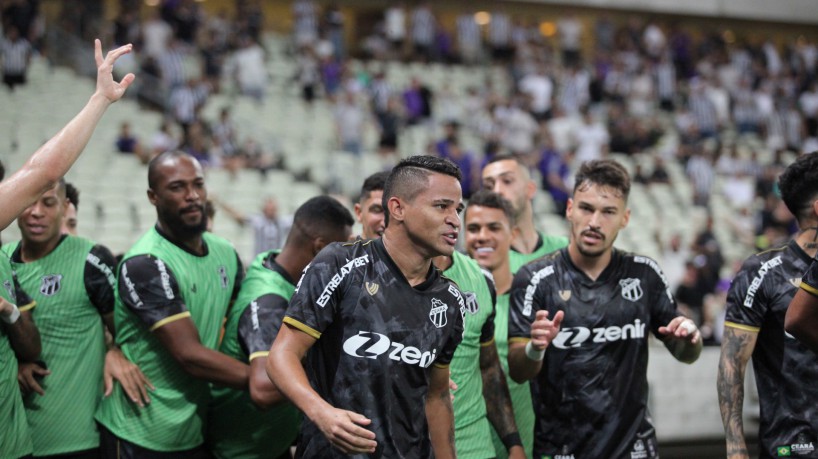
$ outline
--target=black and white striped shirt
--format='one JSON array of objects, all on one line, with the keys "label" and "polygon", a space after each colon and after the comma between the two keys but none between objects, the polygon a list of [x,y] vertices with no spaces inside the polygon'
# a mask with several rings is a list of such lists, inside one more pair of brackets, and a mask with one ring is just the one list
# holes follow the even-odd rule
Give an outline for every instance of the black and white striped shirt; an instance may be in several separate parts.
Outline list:
[{"label": "black and white striped shirt", "polygon": [[0,44],[0,51],[3,57],[2,62],[4,74],[13,75],[20,75],[25,74],[31,53],[31,46],[27,40],[21,38],[13,42],[4,38]]}]

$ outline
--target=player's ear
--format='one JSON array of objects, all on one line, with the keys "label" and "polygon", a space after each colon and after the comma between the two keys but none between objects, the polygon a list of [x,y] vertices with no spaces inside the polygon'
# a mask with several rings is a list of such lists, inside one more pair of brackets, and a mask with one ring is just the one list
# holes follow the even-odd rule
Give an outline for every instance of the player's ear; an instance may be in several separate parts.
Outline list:
[{"label": "player's ear", "polygon": [[530,179],[529,179],[526,184],[525,188],[526,196],[529,201],[533,199],[536,193],[537,189],[537,185],[535,181]]},{"label": "player's ear", "polygon": [[566,218],[569,218],[572,211],[573,205],[573,198],[568,198],[567,202],[566,203],[566,209],[565,214]]},{"label": "player's ear", "polygon": [[313,239],[313,256],[317,255],[328,243],[323,237],[317,237]]},{"label": "player's ear", "polygon": [[354,212],[356,216],[356,220],[360,223],[362,223],[361,218],[362,212],[362,208],[360,204],[355,202],[354,207]]},{"label": "player's ear", "polygon": [[155,191],[148,187],[147,192],[147,196],[149,200],[150,203],[155,206],[157,202],[157,197]]},{"label": "player's ear", "polygon": [[622,223],[621,228],[625,228],[628,225],[631,213],[630,208],[626,208],[624,214],[624,218]]},{"label": "player's ear", "polygon": [[390,216],[390,220],[404,221],[406,208],[404,204],[401,199],[395,196],[391,196],[387,202],[387,210]]}]

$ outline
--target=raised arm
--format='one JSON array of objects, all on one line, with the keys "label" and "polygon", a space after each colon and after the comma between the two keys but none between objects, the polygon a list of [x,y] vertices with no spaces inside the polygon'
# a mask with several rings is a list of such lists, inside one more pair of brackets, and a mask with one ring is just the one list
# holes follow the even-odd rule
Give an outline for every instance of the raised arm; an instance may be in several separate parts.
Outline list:
[{"label": "raised arm", "polygon": [[0,207],[0,229],[5,228],[26,208],[38,199],[41,194],[52,187],[66,173],[85,147],[99,121],[110,104],[120,99],[134,79],[134,74],[128,74],[118,84],[113,78],[113,65],[119,57],[131,51],[132,45],[126,45],[111,51],[103,58],[100,40],[95,40],[95,57],[98,70],[96,90],[84,108],[64,127],[53,137],[36,151],[21,168],[6,180],[0,183],[0,196],[5,204]]},{"label": "raised arm", "polygon": [[749,457],[743,429],[743,412],[745,369],[754,349],[757,338],[758,332],[732,326],[728,324],[724,328],[718,372],[717,387],[720,409],[726,437],[727,459],[744,459]]}]

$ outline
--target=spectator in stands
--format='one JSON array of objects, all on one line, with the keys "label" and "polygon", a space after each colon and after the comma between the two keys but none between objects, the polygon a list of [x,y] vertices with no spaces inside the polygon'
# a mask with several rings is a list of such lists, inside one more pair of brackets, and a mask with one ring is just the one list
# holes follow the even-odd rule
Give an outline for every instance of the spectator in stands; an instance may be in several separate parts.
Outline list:
[{"label": "spectator in stands", "polygon": [[481,57],[482,51],[482,40],[480,26],[476,21],[473,13],[466,11],[459,15],[456,20],[457,36],[457,49],[461,61],[466,64],[473,64],[478,62]]},{"label": "spectator in stands", "polygon": [[363,150],[363,139],[364,129],[368,121],[367,116],[365,112],[356,99],[354,94],[349,91],[345,91],[339,101],[335,104],[334,111],[334,119],[337,139],[339,148],[344,151],[352,153],[359,156]]},{"label": "spectator in stands", "polygon": [[247,215],[221,200],[215,198],[212,200],[242,227],[248,226],[252,227],[254,234],[254,256],[267,251],[281,248],[286,240],[287,236],[292,225],[292,218],[288,216],[280,216],[276,198],[270,196],[264,199],[261,214]]},{"label": "spectator in stands", "polygon": [[3,82],[13,93],[15,86],[26,84],[26,76],[30,62],[32,53],[32,48],[29,42],[20,33],[16,26],[12,26],[6,30],[4,39],[0,43],[0,54],[2,54]]},{"label": "spectator in stands", "polygon": [[566,15],[559,19],[557,23],[557,29],[559,37],[559,44],[561,52],[562,65],[566,67],[573,67],[579,64],[581,60],[581,43],[583,31],[583,26],[574,11],[568,11]]},{"label": "spectator in stands", "polygon": [[121,123],[119,133],[115,143],[118,153],[132,154],[134,155],[145,165],[150,159],[143,148],[137,137],[134,136],[131,131],[130,123],[126,121]]},{"label": "spectator in stands", "polygon": [[164,119],[160,125],[158,130],[152,137],[150,148],[151,149],[150,154],[151,159],[159,154],[176,148],[180,142],[178,137],[174,132],[173,122],[168,119]]},{"label": "spectator in stands", "polygon": [[412,11],[410,19],[411,29],[411,36],[415,57],[424,59],[426,62],[431,61],[434,55],[435,35],[437,21],[427,1],[421,1]]},{"label": "spectator in stands", "polygon": [[262,47],[253,38],[248,35],[244,35],[239,38],[239,47],[234,53],[232,57],[232,68],[235,79],[243,95],[250,97],[259,104],[263,102],[268,79],[267,70],[265,64],[265,53]]},{"label": "spectator in stands", "polygon": [[403,94],[407,123],[411,125],[422,123],[431,118],[432,110],[432,100],[433,96],[432,92],[427,86],[423,85],[417,77],[412,77],[409,87],[405,90]]}]

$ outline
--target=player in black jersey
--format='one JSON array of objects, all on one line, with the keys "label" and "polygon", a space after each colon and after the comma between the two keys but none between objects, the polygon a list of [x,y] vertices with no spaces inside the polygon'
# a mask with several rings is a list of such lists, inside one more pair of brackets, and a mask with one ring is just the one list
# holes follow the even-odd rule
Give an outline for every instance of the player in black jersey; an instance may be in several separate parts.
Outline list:
[{"label": "player in black jersey", "polygon": [[818,357],[805,346],[784,332],[784,323],[787,309],[800,284],[800,279],[818,250],[815,243],[818,231],[818,155],[806,155],[790,165],[779,178],[781,198],[796,218],[801,229],[795,238],[786,245],[757,254],[747,259],[733,281],[728,298],[718,377],[718,395],[726,437],[728,458],[748,458],[743,429],[742,410],[744,395],[744,378],[747,362],[752,356],[760,405],[760,424],[759,428],[760,458],[780,457],[785,449],[792,457],[818,457],[815,446],[818,441],[818,408],[814,405],[818,397],[818,387],[813,383],[818,377]]},{"label": "player in black jersey", "polygon": [[23,166],[6,180],[0,183],[0,196],[3,200],[3,204],[0,208],[0,229],[7,227],[22,211],[38,200],[40,195],[53,187],[56,182],[64,175],[80,155],[91,136],[97,124],[109,106],[121,98],[134,79],[134,74],[128,73],[118,84],[113,78],[113,66],[118,58],[131,51],[132,45],[128,44],[111,51],[103,58],[101,42],[95,39],[95,58],[98,71],[96,90],[84,108],[64,127],[53,137],[39,148]]},{"label": "player in black jersey", "polygon": [[630,181],[626,170],[614,160],[587,161],[578,170],[572,197],[568,202],[566,215],[571,225],[571,241],[568,247],[552,253],[521,268],[512,284],[509,319],[509,372],[514,381],[532,380],[532,393],[536,415],[534,457],[598,459],[658,458],[655,433],[647,408],[648,330],[660,339],[678,360],[689,363],[697,359],[701,350],[700,335],[693,322],[678,313],[662,272],[653,259],[613,249],[613,244],[619,231],[628,224],[629,211],[626,207]]},{"label": "player in black jersey", "polygon": [[280,390],[306,415],[297,452],[297,457],[345,457],[349,455],[393,458],[455,458],[453,419],[448,383],[448,365],[463,333],[464,300],[460,290],[431,265],[432,257],[453,253],[460,225],[459,210],[463,207],[458,168],[447,160],[429,156],[416,156],[401,161],[391,172],[384,190],[384,208],[388,210],[386,226],[382,239],[330,245],[320,252],[304,272],[292,300],[268,359],[268,374]]}]

